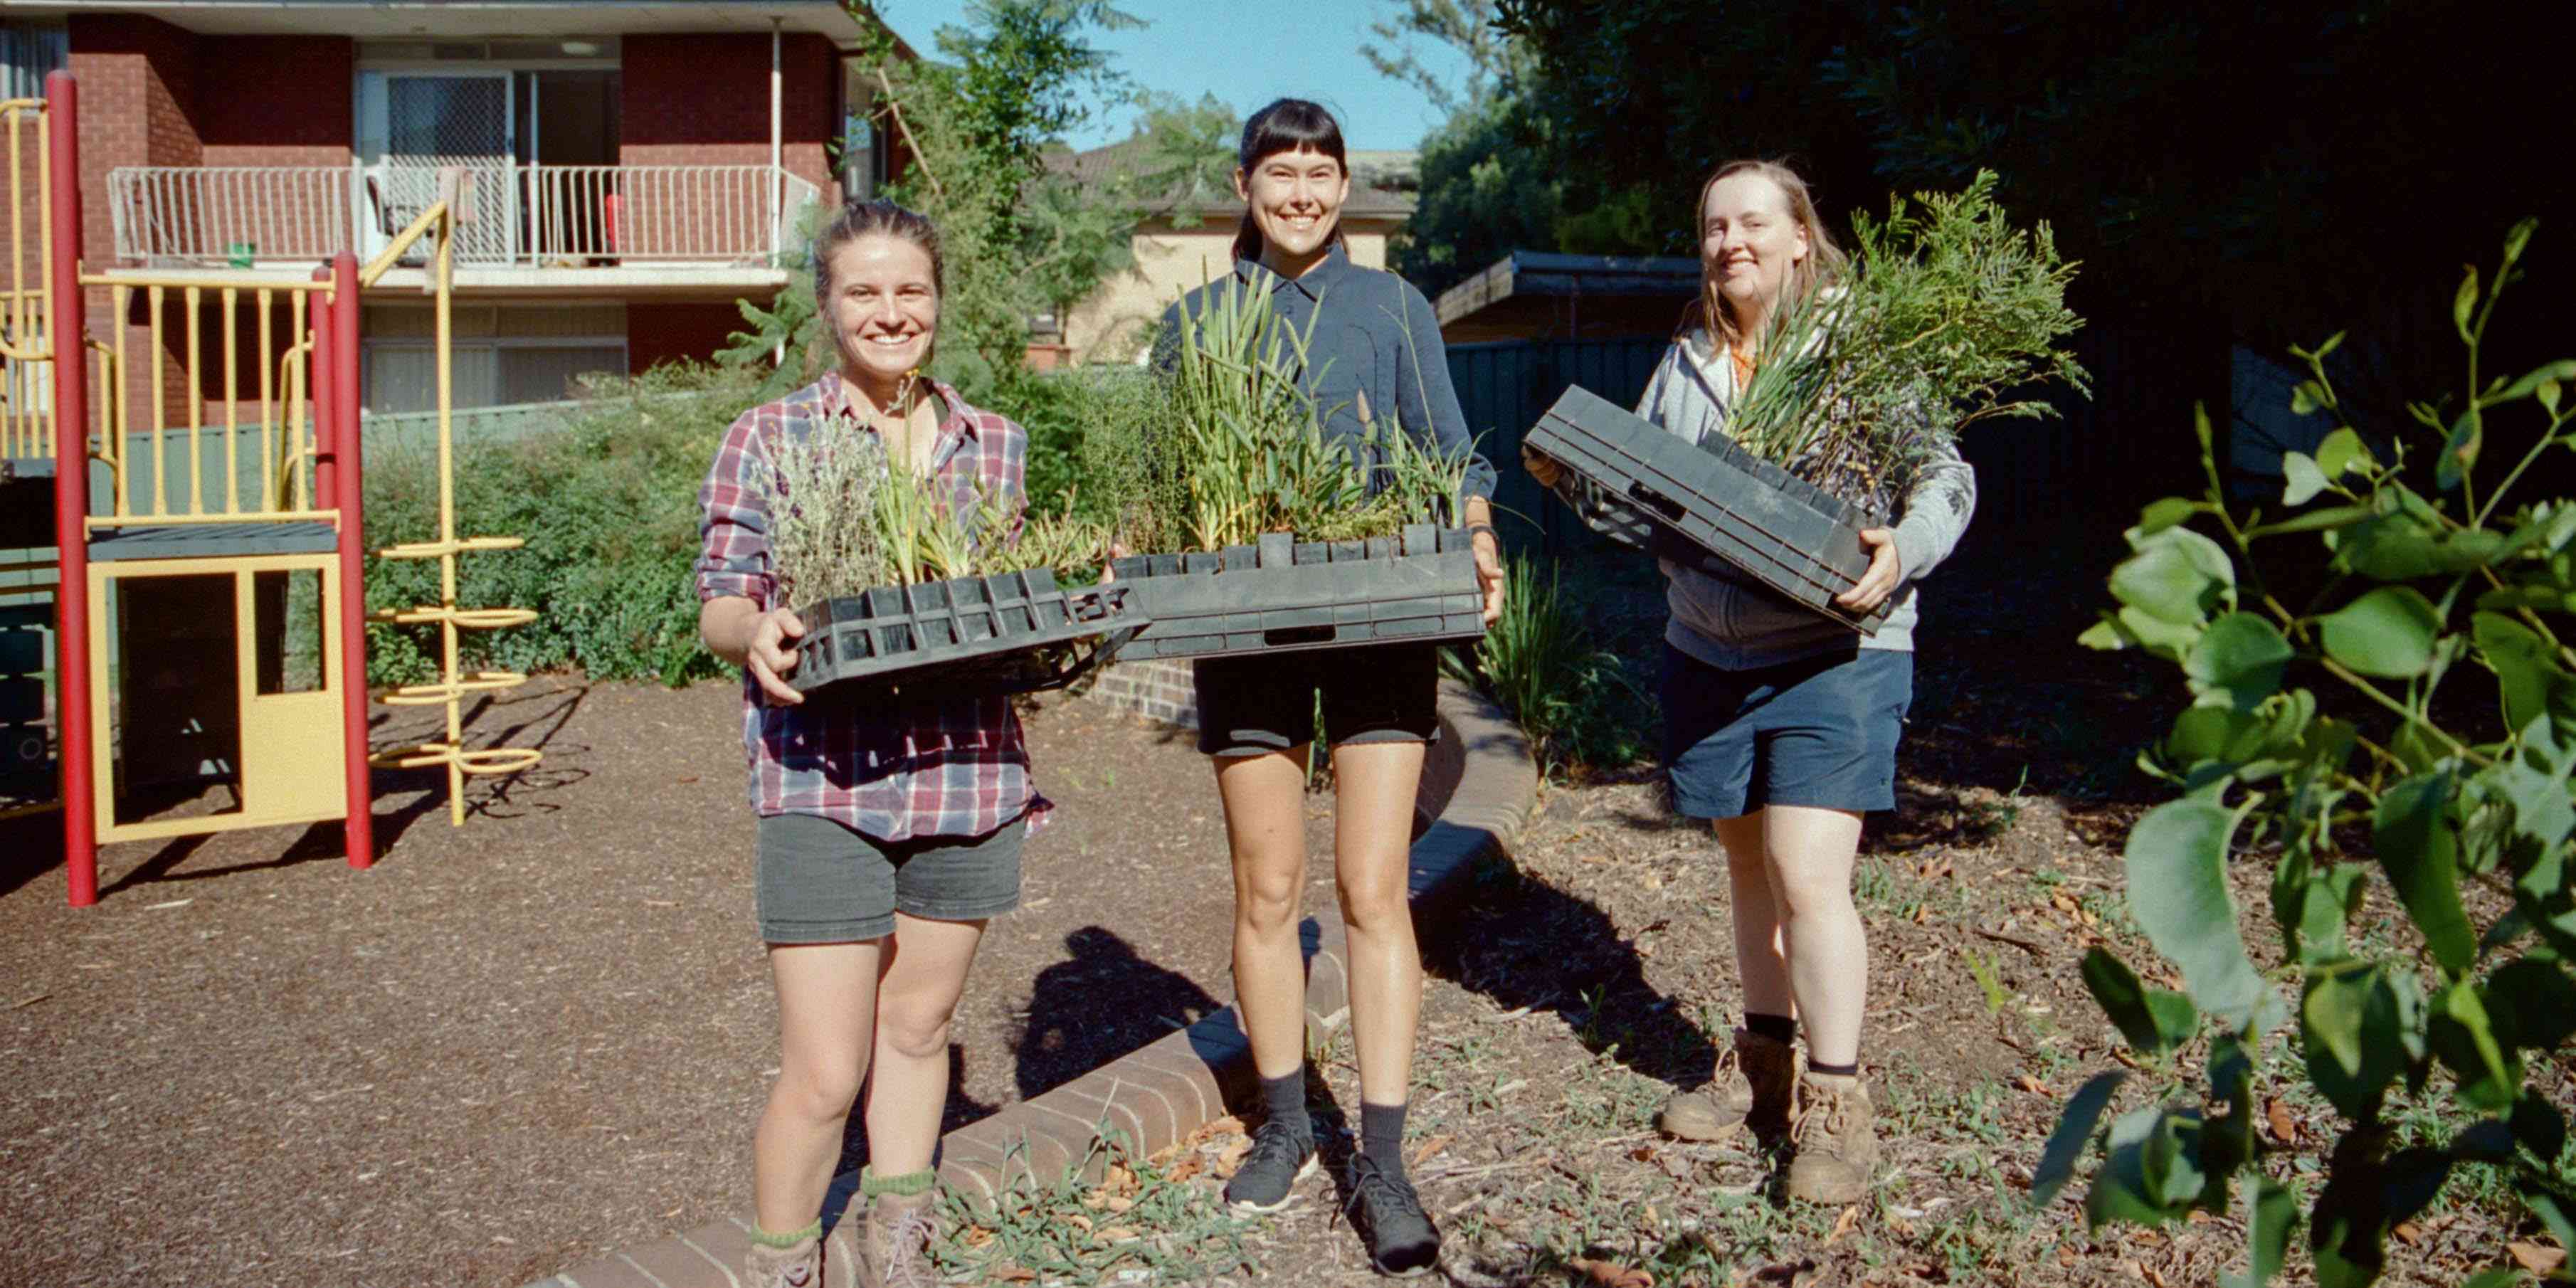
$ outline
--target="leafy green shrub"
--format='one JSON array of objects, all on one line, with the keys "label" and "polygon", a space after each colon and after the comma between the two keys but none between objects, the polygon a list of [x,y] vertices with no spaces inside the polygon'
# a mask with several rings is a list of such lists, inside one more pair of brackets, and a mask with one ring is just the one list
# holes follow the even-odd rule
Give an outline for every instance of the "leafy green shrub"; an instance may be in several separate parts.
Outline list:
[{"label": "leafy green shrub", "polygon": [[[525,537],[521,550],[460,557],[460,604],[535,608],[542,614],[531,625],[495,632],[466,632],[461,645],[465,663],[533,672],[576,668],[595,678],[654,678],[673,683],[718,673],[719,664],[699,646],[692,568],[697,553],[697,492],[727,426],[758,399],[756,373],[698,366],[672,366],[597,388],[557,424],[502,441],[456,443],[456,514],[459,534]],[[374,548],[436,536],[437,506],[434,445],[409,443],[375,452],[367,471],[369,543]],[[378,685],[418,681],[436,672],[436,638],[423,628],[369,625],[369,681]],[[370,559],[367,570],[370,610],[438,602],[437,563]]]},{"label": "leafy green shrub", "polygon": [[[2278,1274],[2301,1213],[2293,1189],[2261,1160],[2256,1123],[2265,1080],[2300,1077],[2347,1121],[2305,1222],[2318,1284],[2354,1288],[2379,1276],[2387,1231],[2431,1203],[2456,1171],[2483,1169],[2565,1246],[2576,1247],[2576,1184],[2570,1184],[2565,1113],[2534,1085],[2576,1030],[2576,898],[2571,897],[2570,835],[2576,835],[2576,651],[2561,641],[2576,610],[2576,498],[2507,501],[2527,469],[2554,449],[2576,447],[2562,398],[2576,361],[2557,361],[2514,379],[2481,373],[2480,347],[2533,228],[2527,221],[2507,237],[2501,269],[2484,286],[2472,268],[2453,306],[2469,372],[2463,397],[2412,408],[2416,424],[2379,458],[2349,424],[2286,462],[2285,517],[2235,512],[2219,484],[2205,415],[2198,429],[2211,484],[2204,500],[2169,498],[2148,506],[2109,585],[2121,606],[2083,637],[2094,648],[2137,648],[2176,664],[2193,702],[2144,762],[2182,794],[2139,820],[2125,846],[2129,905],[2157,951],[2178,969],[2183,992],[2150,987],[2112,953],[2095,948],[2082,967],[2093,994],[2160,1084],[2158,1100],[2112,1121],[2086,1205],[2088,1221],[2156,1225],[2230,1207],[2232,1183],[2245,1179],[2251,1284]],[[2268,973],[2248,958],[2226,879],[2232,854],[2272,852],[2271,910],[2284,953]],[[2124,1074],[2104,1073],[2071,1099],[2032,1189],[2042,1203],[2062,1187]],[[2424,1098],[2438,1074],[2463,1125],[2447,1138],[2409,1145],[2395,1128],[2393,1098]],[[2374,891],[2400,907],[2422,948],[2383,949],[2346,931]],[[2302,355],[2314,375],[2295,394],[2298,411],[2344,418],[2324,362],[2341,337]],[[2189,1089],[2166,1057],[2208,1029],[2206,1109],[2183,1103]],[[2294,608],[2281,587],[2294,576],[2322,586]],[[2488,481],[2491,445],[2517,455],[2500,480]],[[2267,1034],[2294,1022],[2297,1041],[2266,1048]],[[2499,1286],[2515,1276],[2499,1268],[2469,1282]]]},{"label": "leafy green shrub", "polygon": [[1580,766],[1613,769],[1644,757],[1643,713],[1621,657],[1598,643],[1583,605],[1563,592],[1560,567],[1517,555],[1511,558],[1507,581],[1513,588],[1502,614],[1468,656],[1453,650],[1443,653],[1450,673],[1475,685],[1509,712],[1530,740],[1542,771],[1553,774]]}]

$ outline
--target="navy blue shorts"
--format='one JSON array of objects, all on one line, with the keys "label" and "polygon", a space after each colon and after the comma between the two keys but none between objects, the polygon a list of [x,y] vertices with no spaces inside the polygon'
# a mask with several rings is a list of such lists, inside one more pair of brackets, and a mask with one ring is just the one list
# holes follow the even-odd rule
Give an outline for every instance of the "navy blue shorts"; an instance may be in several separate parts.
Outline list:
[{"label": "navy blue shorts", "polygon": [[1736,818],[1775,804],[1865,812],[1892,809],[1895,754],[1912,694],[1913,656],[1907,651],[1863,649],[1746,671],[1727,671],[1694,658],[1666,642],[1660,691],[1665,724],[1663,756],[1677,810],[1688,818]]}]

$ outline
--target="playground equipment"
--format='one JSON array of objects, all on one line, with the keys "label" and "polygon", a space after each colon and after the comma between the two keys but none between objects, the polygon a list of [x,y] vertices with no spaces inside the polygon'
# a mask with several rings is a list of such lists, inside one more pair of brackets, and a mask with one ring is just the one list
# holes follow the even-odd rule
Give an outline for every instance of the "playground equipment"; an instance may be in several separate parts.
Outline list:
[{"label": "playground equipment", "polygon": [[51,618],[50,594],[41,583],[52,574],[51,559],[40,558],[42,499],[52,454],[50,369],[45,334],[51,239],[46,207],[50,197],[43,101],[35,99],[0,100],[0,134],[8,168],[8,243],[0,306],[0,819],[57,809],[44,730],[44,626]]},{"label": "playground equipment", "polygon": [[[251,272],[93,275],[82,273],[76,81],[54,72],[44,102],[4,105],[43,118],[41,251],[46,273],[33,288],[12,275],[6,353],[13,375],[49,385],[51,416],[2,418],[12,463],[52,458],[60,798],[71,903],[95,902],[97,844],[339,819],[352,868],[373,863],[370,765],[447,765],[453,821],[461,825],[464,775],[517,772],[537,762],[534,750],[464,748],[457,699],[525,679],[511,674],[458,672],[457,631],[519,625],[534,613],[457,606],[456,555],[516,546],[516,539],[455,537],[450,356],[454,221],[448,200],[432,206],[363,271],[346,251],[306,283]],[[446,739],[370,758],[365,680],[364,468],[358,398],[360,293],[425,237],[434,248],[437,331],[440,537],[384,551],[385,557],[441,560],[441,602],[377,617],[440,627],[444,665],[440,683],[393,690],[389,703],[447,705]],[[198,794],[208,780],[229,788],[230,806],[154,817],[154,788],[172,784]],[[103,343],[85,330],[85,294],[103,291],[115,334]],[[11,169],[12,265],[21,253],[19,168]],[[24,651],[0,612],[0,665]],[[45,321],[22,326],[31,299]]]}]

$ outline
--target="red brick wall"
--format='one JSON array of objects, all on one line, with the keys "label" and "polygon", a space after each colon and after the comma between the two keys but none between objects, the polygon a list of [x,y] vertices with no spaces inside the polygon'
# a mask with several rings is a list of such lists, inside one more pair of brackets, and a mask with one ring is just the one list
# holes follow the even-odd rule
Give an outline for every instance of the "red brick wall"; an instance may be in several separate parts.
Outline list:
[{"label": "red brick wall", "polygon": [[[79,131],[84,265],[93,271],[113,263],[114,243],[107,187],[107,172],[119,166],[204,164],[204,148],[195,117],[200,75],[198,36],[158,19],[132,13],[74,14],[69,18],[70,68],[80,85]],[[129,393],[136,425],[142,425],[150,413],[150,334],[136,326],[127,335]],[[172,405],[184,405],[188,387],[182,355],[171,344],[184,344],[184,330],[164,333],[163,394]],[[120,320],[112,317],[105,288],[91,288],[87,304],[92,337],[112,346]]]},{"label": "red brick wall", "polygon": [[[628,165],[763,164],[768,163],[770,39],[767,35],[628,35],[622,40],[621,115],[621,162]],[[793,173],[817,185],[826,201],[837,201],[839,192],[830,172],[825,144],[838,133],[839,60],[828,39],[800,32],[786,36],[781,53],[781,162]]]},{"label": "red brick wall", "polygon": [[345,36],[209,36],[200,38],[199,80],[212,92],[202,94],[196,107],[205,165],[306,166],[347,166],[355,133],[353,96],[355,43]]},{"label": "red brick wall", "polygon": [[729,345],[728,334],[746,328],[738,307],[729,302],[637,302],[628,304],[628,348],[630,372],[639,374],[662,362],[680,360],[706,361],[718,350]]}]

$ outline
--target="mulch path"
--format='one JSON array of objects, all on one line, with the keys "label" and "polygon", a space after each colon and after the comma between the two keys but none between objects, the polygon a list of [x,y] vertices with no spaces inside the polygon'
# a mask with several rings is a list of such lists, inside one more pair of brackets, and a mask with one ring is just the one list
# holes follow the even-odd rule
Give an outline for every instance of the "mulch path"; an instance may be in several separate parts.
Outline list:
[{"label": "mulch path", "polygon": [[[450,828],[442,786],[416,775],[379,778],[377,867],[346,871],[336,825],[108,847],[96,908],[65,907],[56,821],[0,823],[0,1283],[520,1284],[615,1249],[749,1210],[749,1133],[776,1067],[775,1005],[756,936],[736,690],[727,683],[672,690],[551,680],[500,697],[476,711],[471,737],[546,748],[545,764],[515,782],[476,782],[467,826]],[[1052,1086],[1199,1016],[1231,995],[1226,966],[1231,893],[1212,780],[1188,737],[1086,701],[1056,698],[1026,717],[1040,785],[1062,808],[1028,850],[1023,910],[994,924],[959,1016],[951,1127]],[[378,745],[427,731],[418,710],[381,713]],[[1330,898],[1330,874],[1318,864],[1312,898]]]}]

